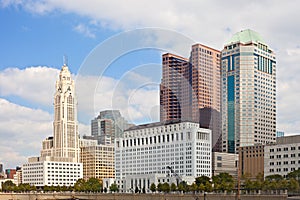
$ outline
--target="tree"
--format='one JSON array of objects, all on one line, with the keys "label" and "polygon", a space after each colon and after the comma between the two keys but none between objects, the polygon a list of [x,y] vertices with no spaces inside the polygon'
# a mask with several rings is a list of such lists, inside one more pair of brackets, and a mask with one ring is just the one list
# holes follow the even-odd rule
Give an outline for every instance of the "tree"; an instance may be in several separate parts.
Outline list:
[{"label": "tree", "polygon": [[293,178],[298,181],[300,180],[300,169],[293,171],[287,174],[287,178],[289,179]]},{"label": "tree", "polygon": [[162,191],[166,193],[169,193],[170,191],[170,185],[169,184],[165,182],[166,183],[162,184]]},{"label": "tree", "polygon": [[178,191],[187,192],[188,190],[188,186],[186,182],[184,181],[183,181],[179,183],[178,186]]},{"label": "tree", "polygon": [[197,186],[201,186],[199,185],[201,184],[205,185],[207,182],[211,182],[209,177],[205,176],[200,176],[202,177],[197,177],[195,180],[195,184],[196,182]]},{"label": "tree", "polygon": [[198,186],[198,190],[200,191],[211,192],[212,190],[212,184],[209,177],[205,176],[200,176],[202,177],[197,177],[195,180],[196,185]]},{"label": "tree", "polygon": [[83,192],[86,191],[86,181],[83,179],[78,179],[74,186],[75,191],[79,192]]},{"label": "tree", "polygon": [[150,190],[153,192],[157,191],[156,190],[156,186],[155,183],[152,183],[150,186]]},{"label": "tree", "polygon": [[234,180],[232,176],[227,173],[219,173],[221,174],[212,177],[214,185],[214,189],[218,191],[231,191],[234,187]]},{"label": "tree", "polygon": [[163,191],[162,186],[161,182],[160,184],[159,182],[157,186],[157,191],[162,192]]},{"label": "tree", "polygon": [[283,177],[282,176],[278,174],[273,174],[275,175],[270,175],[265,177],[265,180],[272,181],[278,181],[283,180]]},{"label": "tree", "polygon": [[189,190],[193,192],[194,194],[197,190],[198,192],[198,187],[196,183],[193,183],[193,184],[189,186]]},{"label": "tree", "polygon": [[2,191],[7,192],[14,191],[16,186],[11,180],[7,180],[9,181],[4,181],[6,182],[2,183]]},{"label": "tree", "polygon": [[111,184],[110,189],[111,192],[118,192],[119,190],[118,185],[116,183],[112,183],[114,184]]},{"label": "tree", "polygon": [[87,182],[85,184],[85,191],[94,192],[100,192],[102,187],[102,185],[99,179],[95,178],[89,178]]},{"label": "tree", "polygon": [[177,187],[175,183],[172,183],[170,189],[172,192],[176,191],[177,189]]},{"label": "tree", "polygon": [[294,191],[298,191],[300,187],[299,188],[299,183],[296,179],[292,178],[289,179],[288,190],[294,192]]}]

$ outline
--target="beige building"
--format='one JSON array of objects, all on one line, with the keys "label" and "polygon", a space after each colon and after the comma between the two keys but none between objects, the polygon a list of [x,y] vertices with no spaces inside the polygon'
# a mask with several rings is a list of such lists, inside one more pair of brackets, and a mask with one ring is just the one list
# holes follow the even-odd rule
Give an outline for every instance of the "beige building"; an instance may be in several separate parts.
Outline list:
[{"label": "beige building", "polygon": [[237,173],[238,167],[237,169],[238,161],[238,155],[236,154],[220,152],[213,152],[212,155],[212,170],[213,176],[215,176],[221,173],[227,172],[235,178],[237,178]]},{"label": "beige building", "polygon": [[81,161],[83,164],[83,177],[86,181],[90,178],[97,178],[102,180],[105,178],[115,178],[114,157],[114,145],[94,145],[92,146],[82,146],[81,149]]},{"label": "beige building", "polygon": [[264,174],[264,145],[253,145],[255,146],[250,146],[240,147],[239,150],[239,165],[240,175],[242,176],[246,176],[249,178],[254,179],[260,174]]}]

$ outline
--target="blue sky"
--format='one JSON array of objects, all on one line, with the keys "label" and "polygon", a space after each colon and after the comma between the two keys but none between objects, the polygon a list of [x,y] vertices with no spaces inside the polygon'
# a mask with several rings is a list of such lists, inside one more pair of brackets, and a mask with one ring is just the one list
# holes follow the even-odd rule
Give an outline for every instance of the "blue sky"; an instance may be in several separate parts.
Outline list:
[{"label": "blue sky", "polygon": [[248,28],[257,31],[277,54],[277,128],[289,134],[300,134],[300,106],[297,101],[300,91],[297,77],[300,73],[300,25],[299,0],[290,0],[288,5],[283,1],[271,0],[244,2],[236,0],[223,1],[169,0],[161,1],[157,0],[147,1],[134,0],[122,1],[89,0],[85,1],[75,0],[0,0],[0,152],[0,162],[4,163],[5,168],[20,165],[25,162],[27,157],[39,155],[42,140],[52,134],[54,84],[63,62],[63,56],[67,55],[69,68],[77,82],[78,98],[78,117],[80,134],[90,134],[89,122],[102,109],[120,109],[122,113],[130,122],[139,123],[157,121],[159,108],[158,87],[161,75],[161,53],[170,51],[188,58],[191,44],[197,42],[221,50],[226,41],[236,32]]}]

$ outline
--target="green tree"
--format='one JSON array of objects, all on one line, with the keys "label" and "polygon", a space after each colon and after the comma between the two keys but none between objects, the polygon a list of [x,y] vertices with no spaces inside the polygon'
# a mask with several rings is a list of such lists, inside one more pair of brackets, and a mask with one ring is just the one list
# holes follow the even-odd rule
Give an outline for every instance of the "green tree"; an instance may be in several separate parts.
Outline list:
[{"label": "green tree", "polygon": [[153,192],[157,191],[156,190],[156,186],[155,183],[152,183],[150,186],[150,190]]},{"label": "green tree", "polygon": [[6,192],[10,192],[15,190],[16,185],[10,180],[7,181],[6,180],[3,184],[2,182],[2,191]]},{"label": "green tree", "polygon": [[158,183],[157,188],[157,189],[158,192],[162,192],[163,190],[162,184],[160,183]]},{"label": "green tree", "polygon": [[177,190],[181,192],[185,192],[184,193],[188,191],[188,186],[186,182],[184,181],[180,182],[178,185],[178,189]]},{"label": "green tree", "polygon": [[102,185],[99,179],[95,178],[89,178],[87,182],[85,184],[85,191],[94,192],[100,192],[102,187]]},{"label": "green tree", "polygon": [[189,191],[192,191],[194,194],[197,190],[198,192],[198,187],[196,183],[194,183],[189,186]]},{"label": "green tree", "polygon": [[275,175],[270,175],[265,177],[265,180],[272,181],[278,181],[283,180],[283,177],[282,176],[278,174],[273,174]]},{"label": "green tree", "polygon": [[114,184],[111,184],[110,189],[111,192],[118,192],[119,190],[118,185],[116,183],[112,183]]},{"label": "green tree", "polygon": [[177,187],[175,183],[172,183],[170,188],[172,192],[173,192],[177,190]]},{"label": "green tree", "polygon": [[76,183],[74,185],[74,190],[77,192],[82,192],[86,191],[86,181],[83,179],[78,179]]},{"label": "green tree", "polygon": [[296,170],[287,174],[287,178],[289,179],[294,178],[294,179],[299,181],[300,179],[300,169]]},{"label": "green tree", "polygon": [[169,184],[165,182],[166,183],[162,184],[162,191],[166,193],[169,193],[170,191],[170,185]]},{"label": "green tree", "polygon": [[210,183],[211,182],[209,177],[205,176],[200,176],[202,177],[197,177],[195,180],[195,184],[196,182],[197,186],[201,186],[199,185],[201,184],[205,185],[208,181]]},{"label": "green tree", "polygon": [[232,176],[227,173],[219,173],[221,174],[212,177],[214,185],[214,189],[218,191],[231,191],[234,187],[234,180]]},{"label": "green tree", "polygon": [[292,192],[298,191],[300,187],[299,188],[299,183],[296,179],[292,178],[290,178],[288,184],[288,190]]}]

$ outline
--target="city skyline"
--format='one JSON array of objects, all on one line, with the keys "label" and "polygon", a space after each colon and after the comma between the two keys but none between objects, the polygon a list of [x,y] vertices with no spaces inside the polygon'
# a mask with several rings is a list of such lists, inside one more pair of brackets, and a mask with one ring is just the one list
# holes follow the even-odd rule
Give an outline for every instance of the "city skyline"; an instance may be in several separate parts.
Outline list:
[{"label": "city skyline", "polygon": [[[300,133],[300,117],[296,115],[300,110],[297,104],[298,89],[296,75],[300,73],[296,66],[299,62],[300,46],[299,31],[295,25],[299,23],[300,15],[297,10],[298,2],[293,0],[287,5],[279,1],[255,1],[246,5],[237,1],[208,3],[192,1],[188,3],[174,2],[152,2],[145,5],[132,1],[126,3],[113,1],[109,2],[98,2],[92,0],[90,4],[49,1],[40,2],[36,1],[25,2],[21,1],[0,1],[0,24],[3,28],[1,40],[0,71],[0,148],[1,152],[0,161],[4,164],[4,168],[12,168],[23,163],[27,157],[38,154],[42,140],[52,134],[54,82],[57,78],[62,62],[63,54],[68,56],[68,65],[74,77],[78,74],[79,69],[85,58],[97,45],[111,37],[124,31],[147,27],[155,27],[176,31],[193,39],[195,43],[201,43],[219,50],[223,49],[224,44],[238,31],[249,28],[259,33],[276,53],[278,65],[277,70],[277,104],[278,128],[289,134]],[[145,50],[130,53],[113,61],[109,69],[102,79],[105,84],[101,93],[102,98],[94,112],[112,108],[108,102],[115,95],[111,93],[117,85],[120,90],[124,88],[124,99],[120,102],[124,104],[129,102],[131,111],[124,116],[131,121],[140,123],[159,120],[159,90],[157,85],[152,83],[159,83],[161,76],[161,51],[155,50]],[[89,121],[97,115],[86,115],[84,103],[79,102],[79,131],[80,135],[89,134]],[[100,79],[92,76],[85,79],[88,83]],[[156,37],[153,42],[162,42],[166,36]],[[148,88],[136,90],[145,83],[149,84]],[[127,110],[129,105],[122,105],[118,108]],[[268,16],[265,16],[265,10],[268,6]],[[236,13],[237,18],[233,18],[232,13]],[[144,71],[151,68],[150,74]],[[134,97],[131,91],[137,91]],[[132,69],[140,69],[145,66],[142,71]],[[189,52],[189,48],[183,52]],[[183,54],[179,56],[189,57]]]}]

